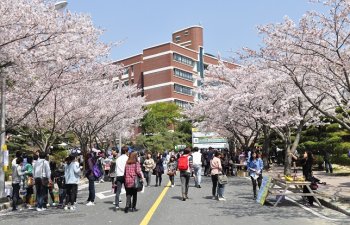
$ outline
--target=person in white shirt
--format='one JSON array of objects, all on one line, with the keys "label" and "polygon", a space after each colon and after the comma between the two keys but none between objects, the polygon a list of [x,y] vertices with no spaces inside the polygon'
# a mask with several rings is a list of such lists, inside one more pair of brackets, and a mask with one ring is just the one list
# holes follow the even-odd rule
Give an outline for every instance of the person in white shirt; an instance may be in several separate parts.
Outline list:
[{"label": "person in white shirt", "polygon": [[202,163],[202,155],[197,147],[195,147],[194,146],[192,155],[193,159],[193,164],[195,179],[195,185],[197,188],[201,188],[201,181]]},{"label": "person in white shirt", "polygon": [[125,169],[126,163],[128,159],[128,154],[127,156],[128,151],[128,147],[127,146],[123,146],[121,149],[121,156],[118,157],[116,161],[116,185],[117,189],[115,197],[115,201],[116,209],[119,209],[119,200],[122,187],[125,181],[124,176]]},{"label": "person in white shirt", "polygon": [[48,193],[48,185],[50,181],[51,176],[51,172],[49,164],[49,162],[45,160],[46,156],[46,153],[42,152],[41,151],[39,155],[39,159],[36,163],[33,168],[33,176],[35,180],[35,184],[37,197],[37,211],[41,211],[46,210],[46,206],[44,203]]}]

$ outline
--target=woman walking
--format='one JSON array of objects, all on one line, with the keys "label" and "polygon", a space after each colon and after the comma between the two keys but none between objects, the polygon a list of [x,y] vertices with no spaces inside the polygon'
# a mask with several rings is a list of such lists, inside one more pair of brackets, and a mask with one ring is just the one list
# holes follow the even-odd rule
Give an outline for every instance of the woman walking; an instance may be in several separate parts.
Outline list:
[{"label": "woman walking", "polygon": [[89,188],[89,194],[86,206],[92,206],[96,204],[94,202],[95,198],[95,183],[94,183],[96,179],[93,172],[94,165],[96,164],[96,157],[95,155],[96,153],[91,152],[87,161],[87,169],[86,174],[85,174],[88,179],[89,183],[88,190]]},{"label": "woman walking", "polygon": [[143,164],[143,165],[145,168],[145,174],[144,172],[145,176],[147,185],[148,188],[151,182],[151,176],[153,172],[153,170],[155,167],[155,163],[150,153],[147,153],[146,158]]},{"label": "woman walking", "polygon": [[154,186],[158,187],[156,186],[161,186],[162,178],[162,174],[164,174],[164,170],[163,161],[164,160],[161,154],[159,153],[158,153],[156,161],[155,173],[156,175],[156,185]]},{"label": "woman walking", "polygon": [[219,179],[219,175],[221,175],[223,170],[220,157],[221,157],[221,153],[217,151],[215,151],[213,159],[210,162],[211,171],[212,187],[212,199],[216,199],[221,201],[225,201],[225,199],[223,195],[224,193],[224,185],[219,183],[218,181]]},{"label": "woman walking", "polygon": [[249,174],[251,178],[253,187],[253,192],[254,196],[253,198],[255,201],[256,197],[256,187],[258,182],[259,189],[260,188],[262,181],[262,177],[263,163],[262,159],[257,157],[257,154],[254,150],[251,154],[251,158],[249,162],[248,163],[248,168]]},{"label": "woman walking", "polygon": [[144,178],[142,173],[140,164],[138,161],[138,156],[137,152],[132,152],[129,157],[125,167],[125,180],[126,196],[127,200],[126,201],[126,206],[124,210],[126,214],[129,210],[133,212],[138,210],[136,208],[137,200],[137,189],[133,186],[135,186],[135,178],[138,176],[141,180],[142,183],[144,179]]},{"label": "woman walking", "polygon": [[167,166],[167,174],[169,177],[170,182],[171,180],[171,187],[174,187],[174,178],[176,174],[177,166],[176,159],[175,161],[175,156],[171,156],[170,160]]}]

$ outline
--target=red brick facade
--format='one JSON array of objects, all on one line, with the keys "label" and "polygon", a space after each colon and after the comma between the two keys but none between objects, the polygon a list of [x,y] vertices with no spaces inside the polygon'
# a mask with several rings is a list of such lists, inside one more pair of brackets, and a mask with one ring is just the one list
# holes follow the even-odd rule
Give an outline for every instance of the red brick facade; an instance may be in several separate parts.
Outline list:
[{"label": "red brick facade", "polygon": [[[197,94],[192,91],[202,78],[203,68],[209,65],[218,65],[218,58],[211,56],[202,53],[203,45],[203,28],[199,26],[194,26],[178,31],[172,34],[172,42],[144,49],[142,53],[116,62],[114,63],[122,64],[128,73],[128,77],[124,74],[119,77],[122,81],[126,81],[130,84],[134,83],[138,85],[142,92],[146,97],[146,103],[151,104],[157,102],[166,102],[171,101],[183,106],[187,104],[193,104]],[[227,62],[226,64],[232,68],[236,67],[235,64]]]}]

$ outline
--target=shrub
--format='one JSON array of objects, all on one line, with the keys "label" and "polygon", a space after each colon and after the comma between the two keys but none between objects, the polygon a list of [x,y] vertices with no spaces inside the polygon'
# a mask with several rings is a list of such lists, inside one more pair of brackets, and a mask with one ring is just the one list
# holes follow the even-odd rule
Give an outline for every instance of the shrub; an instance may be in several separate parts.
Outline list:
[{"label": "shrub", "polygon": [[331,156],[331,162],[337,164],[345,166],[350,166],[350,159],[347,154],[343,154],[339,156],[335,155]]}]

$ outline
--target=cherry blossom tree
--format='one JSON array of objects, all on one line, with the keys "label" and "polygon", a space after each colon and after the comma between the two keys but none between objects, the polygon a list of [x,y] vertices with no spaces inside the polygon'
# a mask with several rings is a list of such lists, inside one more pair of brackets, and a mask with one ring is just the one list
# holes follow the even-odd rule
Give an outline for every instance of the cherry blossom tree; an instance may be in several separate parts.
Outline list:
[{"label": "cherry blossom tree", "polygon": [[328,10],[328,13],[314,12],[307,12],[297,23],[286,17],[282,23],[276,24],[270,24],[259,27],[259,31],[264,37],[263,41],[264,45],[258,52],[250,51],[251,55],[254,55],[265,60],[268,66],[279,73],[287,75],[294,84],[300,91],[306,100],[317,110],[327,117],[331,118],[350,131],[349,110],[350,84],[349,74],[350,70],[349,62],[350,30],[350,2],[345,0],[328,0],[323,3]]},{"label": "cherry blossom tree", "polygon": [[110,80],[106,79],[99,82],[95,81],[87,84],[85,88],[79,92],[76,93],[76,101],[81,107],[73,113],[69,114],[67,122],[71,124],[71,129],[76,135],[80,142],[81,148],[83,153],[86,154],[88,146],[92,147],[92,143],[99,134],[106,135],[111,135],[115,132],[121,132],[128,131],[134,127],[137,126],[138,120],[142,118],[144,113],[142,107],[145,101],[144,97],[138,95],[139,91],[135,85],[122,87],[120,84],[118,88],[113,88],[114,84]]},{"label": "cherry blossom tree", "polygon": [[[205,117],[204,118],[206,122],[212,124],[224,124],[226,129],[234,134],[239,142],[240,136],[237,131],[244,132],[245,130],[256,131],[256,137],[252,140],[256,141],[262,130],[268,135],[268,129],[271,129],[279,135],[285,143],[286,155],[285,173],[290,175],[290,167],[291,161],[290,152],[294,153],[299,142],[302,129],[305,125],[318,122],[317,112],[311,104],[306,101],[297,87],[286,76],[266,67],[265,61],[254,61],[248,64],[235,69],[228,69],[222,64],[212,68],[209,72],[208,87],[204,87],[203,91],[204,99],[196,106],[201,109],[194,107],[195,112],[203,112],[198,115]],[[292,129],[296,136],[293,143],[291,142]],[[208,108],[202,108],[205,104]],[[268,156],[268,151],[264,153]]]},{"label": "cherry blossom tree", "polygon": [[237,72],[236,76],[230,76],[233,70],[228,69],[222,62],[219,66],[210,67],[202,87],[197,91],[201,96],[200,100],[195,104],[193,108],[189,109],[187,113],[194,120],[201,121],[198,125],[204,130],[216,131],[222,135],[236,140],[243,149],[254,145],[260,133],[261,127],[253,117],[248,113],[249,109],[245,109],[245,105],[241,104],[237,108],[237,98],[240,98],[240,93],[237,88],[246,79]]},{"label": "cherry blossom tree", "polygon": [[78,72],[80,68],[97,60],[104,60],[109,52],[109,46],[100,42],[99,38],[102,33],[102,31],[94,27],[91,18],[85,15],[59,12],[55,10],[53,2],[41,0],[4,0],[0,2],[0,76],[6,80],[7,87],[6,96],[7,100],[6,105],[8,113],[7,128],[8,129],[18,124],[30,114],[36,110],[38,105],[48,97],[51,92],[57,91],[61,88],[78,83],[85,79],[86,74]]}]

